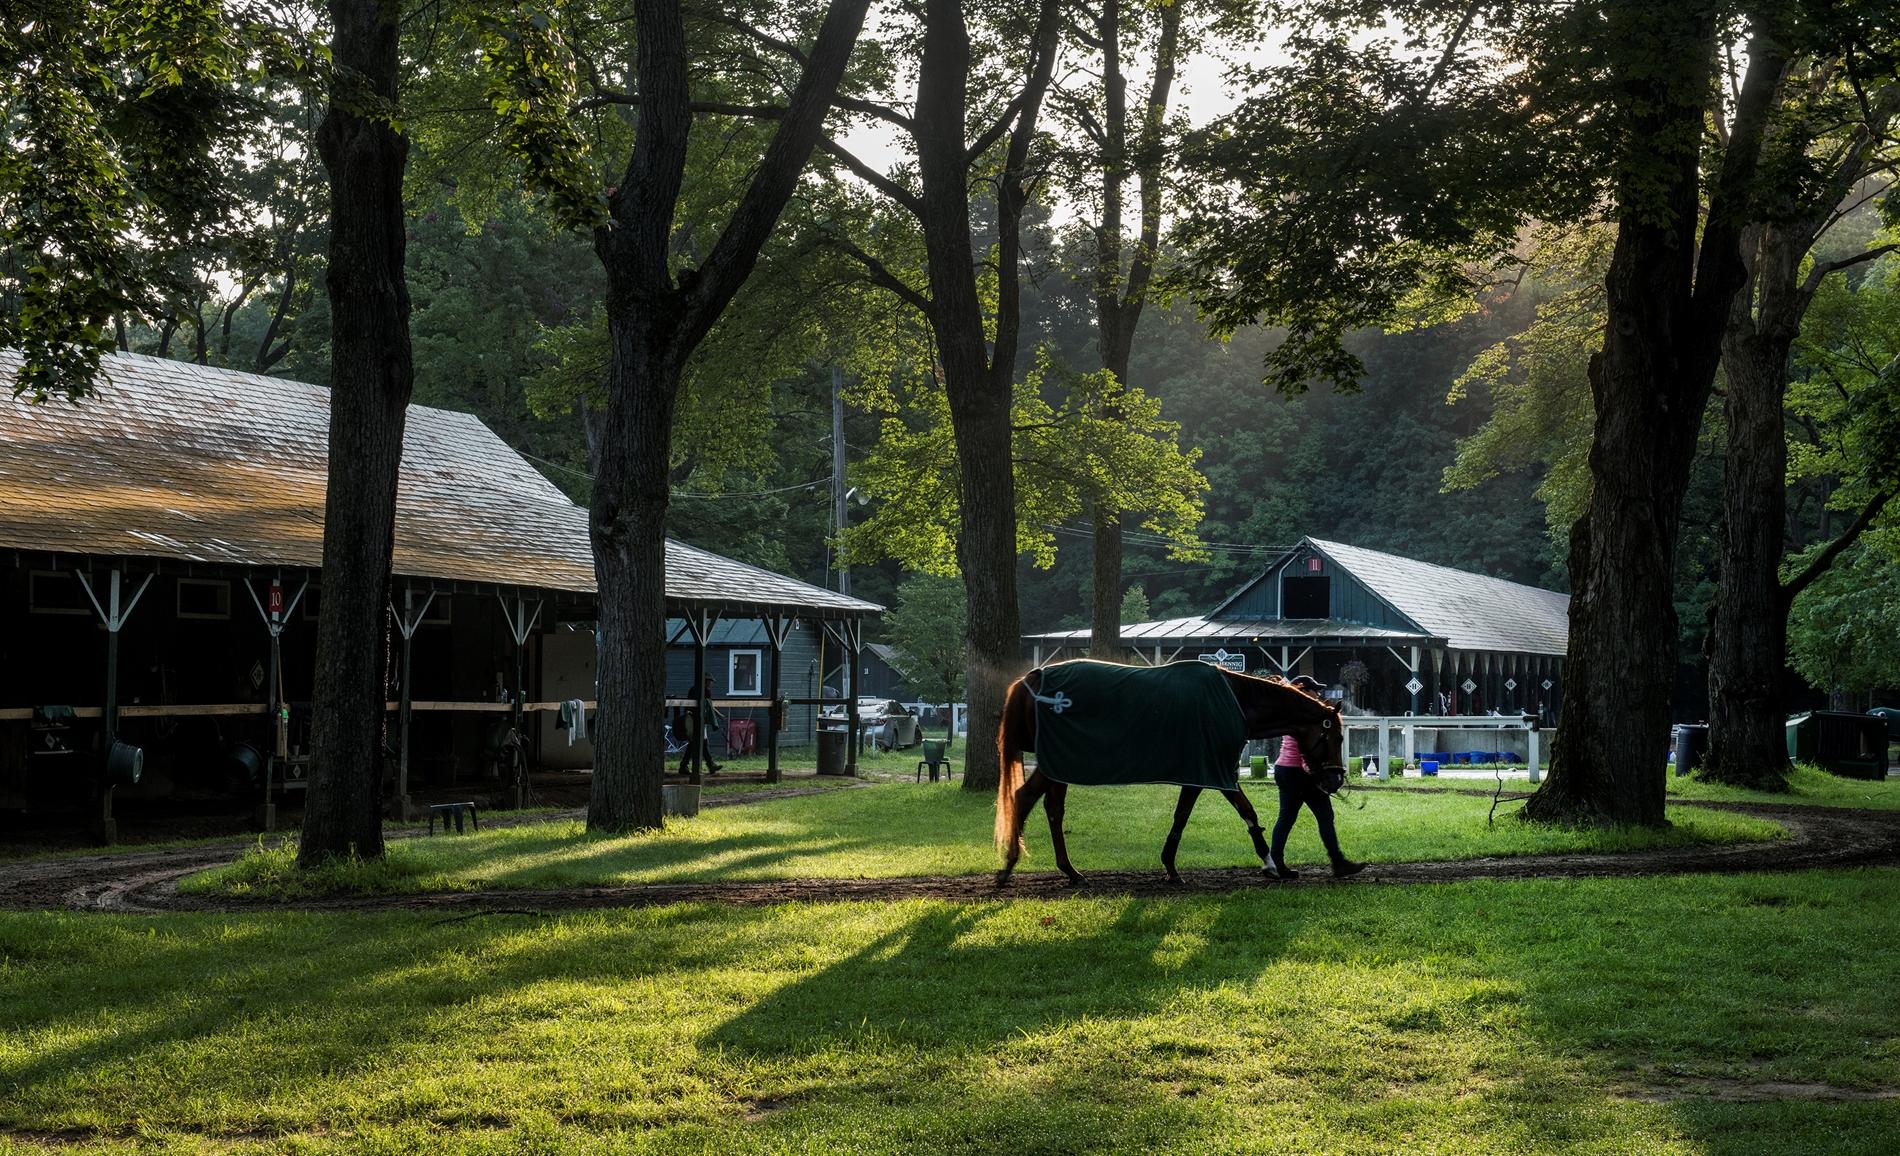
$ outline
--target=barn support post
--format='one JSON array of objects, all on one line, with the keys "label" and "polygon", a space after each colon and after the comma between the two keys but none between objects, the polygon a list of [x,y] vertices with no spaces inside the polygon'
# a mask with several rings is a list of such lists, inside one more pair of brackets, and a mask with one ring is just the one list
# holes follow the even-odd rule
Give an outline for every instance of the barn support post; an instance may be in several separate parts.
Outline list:
[{"label": "barn support post", "polygon": [[287,757],[287,738],[281,682],[281,635],[290,614],[308,588],[308,578],[286,605],[280,574],[274,574],[267,590],[268,607],[258,596],[247,577],[244,584],[266,626],[270,641],[267,698],[270,715],[270,738],[264,762],[265,774],[261,801],[254,819],[266,832],[275,830],[275,806],[272,800],[274,772],[278,760]]},{"label": "barn support post", "polygon": [[406,581],[404,588],[404,605],[402,611],[394,615],[402,641],[399,708],[399,744],[396,788],[391,803],[390,818],[404,822],[416,818],[409,794],[410,735],[413,711],[412,667],[412,637],[433,601],[436,591],[429,589],[420,608],[415,606],[413,584]]},{"label": "barn support post", "polygon": [[768,696],[767,725],[767,759],[766,782],[779,783],[782,778],[779,762],[779,752],[781,712],[786,708],[781,699],[781,664],[785,642],[788,636],[792,620],[775,612],[764,619],[771,651]]},{"label": "barn support post", "polygon": [[103,752],[98,779],[100,791],[100,810],[93,832],[105,843],[116,842],[116,822],[112,812],[114,785],[109,777],[108,769],[116,738],[118,716],[117,709],[118,642],[121,628],[151,582],[154,575],[148,574],[129,600],[122,605],[122,572],[116,567],[109,571],[108,603],[102,606],[86,575],[75,568],[75,575],[106,627],[108,634],[105,679],[105,703],[103,713],[104,737]]},{"label": "barn support post", "polygon": [[690,769],[689,782],[696,785],[703,782],[702,755],[709,754],[710,701],[704,690],[706,675],[706,648],[716,616],[699,605],[688,609],[687,620],[694,642],[694,665],[693,684],[690,697],[695,701],[694,737],[689,743],[688,755]]},{"label": "barn support post", "polygon": [[861,740],[861,721],[859,705],[860,677],[860,656],[862,645],[862,624],[860,619],[847,619],[842,622],[842,637],[849,661],[847,709],[848,726],[846,772],[847,777],[857,777],[858,746]]},{"label": "barn support post", "polygon": [[[1419,681],[1418,676],[1421,660],[1421,648],[1415,645],[1410,648],[1412,681]],[[1417,715],[1419,711],[1419,691],[1410,691],[1410,710],[1413,715]],[[1408,727],[1408,762],[1411,757],[1409,731]]]},{"label": "barn support post", "polygon": [[523,665],[525,644],[542,612],[545,601],[537,599],[530,615],[524,596],[517,594],[512,614],[506,599],[497,591],[497,597],[514,642],[510,727],[519,764],[516,768],[511,788],[514,794],[514,807],[519,810],[526,805],[528,767],[525,741],[521,733],[523,714]]}]

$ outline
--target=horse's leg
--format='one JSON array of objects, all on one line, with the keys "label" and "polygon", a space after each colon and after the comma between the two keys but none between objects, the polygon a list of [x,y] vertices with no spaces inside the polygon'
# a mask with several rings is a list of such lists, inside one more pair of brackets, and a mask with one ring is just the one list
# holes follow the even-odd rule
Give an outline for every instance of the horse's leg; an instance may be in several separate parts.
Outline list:
[{"label": "horse's leg", "polygon": [[1085,877],[1075,870],[1068,857],[1062,824],[1064,817],[1067,784],[1053,781],[1049,785],[1044,803],[1044,807],[1050,826],[1057,866],[1075,885],[1085,882]]},{"label": "horse's leg", "polygon": [[1256,812],[1251,802],[1240,789],[1222,792],[1246,824],[1255,849],[1264,866],[1268,864],[1270,857],[1270,850]]},{"label": "horse's leg", "polygon": [[1038,771],[1031,773],[1015,794],[1015,815],[1004,866],[997,872],[996,885],[1000,887],[1006,885],[1023,852],[1023,832],[1028,814],[1050,788],[1050,781]]},{"label": "horse's leg", "polygon": [[1167,874],[1167,882],[1179,885],[1182,881],[1175,867],[1176,854],[1182,834],[1201,793],[1202,787],[1183,786],[1175,809],[1173,825],[1162,850],[1162,861]]}]

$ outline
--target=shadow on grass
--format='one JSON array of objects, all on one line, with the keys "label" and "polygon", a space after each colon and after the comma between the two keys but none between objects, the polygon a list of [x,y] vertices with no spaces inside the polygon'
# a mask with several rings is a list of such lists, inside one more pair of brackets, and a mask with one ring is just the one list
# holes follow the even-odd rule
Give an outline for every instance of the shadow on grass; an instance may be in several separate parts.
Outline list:
[{"label": "shadow on grass", "polygon": [[205,1134],[258,1128],[313,1131],[381,1122],[475,1129],[509,1127],[554,1103],[564,1129],[705,1127],[706,1149],[743,1150],[759,1133],[737,1123],[732,1104],[756,1095],[787,1096],[797,1107],[774,1120],[822,1147],[863,1135],[866,1150],[1058,1151],[1231,1150],[1293,1129],[1316,1150],[1415,1151],[1422,1136],[1463,1138],[1445,1152],[1886,1153],[1900,1104],[1627,1104],[1605,1089],[1697,1074],[1874,1084],[1895,1079],[1895,871],[1739,877],[1332,889],[1169,900],[867,905],[736,910],[706,905],[435,924],[419,916],[0,916],[0,1122],[15,1128],[130,1128],[133,1120]]}]

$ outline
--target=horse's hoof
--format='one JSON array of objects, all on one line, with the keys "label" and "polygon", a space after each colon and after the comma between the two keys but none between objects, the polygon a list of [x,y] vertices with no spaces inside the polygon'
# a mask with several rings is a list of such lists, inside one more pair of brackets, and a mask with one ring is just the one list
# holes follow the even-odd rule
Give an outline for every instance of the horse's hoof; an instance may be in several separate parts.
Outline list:
[{"label": "horse's hoof", "polygon": [[1073,888],[1080,887],[1088,885],[1089,881],[1084,875],[1078,874],[1070,874],[1067,878],[1067,885]]},{"label": "horse's hoof", "polygon": [[1178,887],[1185,886],[1185,880],[1177,875],[1169,875],[1164,878],[1164,883],[1169,886]]},{"label": "horse's hoof", "polygon": [[999,870],[996,875],[995,880],[995,886],[998,888],[1006,887],[1010,881],[1010,872],[1007,870]]}]

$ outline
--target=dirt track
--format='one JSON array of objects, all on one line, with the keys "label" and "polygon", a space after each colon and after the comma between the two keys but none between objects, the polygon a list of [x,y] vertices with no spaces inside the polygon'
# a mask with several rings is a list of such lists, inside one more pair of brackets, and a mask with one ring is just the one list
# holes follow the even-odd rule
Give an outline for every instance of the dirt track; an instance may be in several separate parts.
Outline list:
[{"label": "dirt track", "polygon": [[[1056,872],[1018,872],[1008,889],[997,889],[989,876],[949,876],[876,879],[807,879],[761,882],[696,883],[340,897],[284,903],[186,898],[175,893],[178,879],[235,858],[255,842],[243,841],[189,848],[0,863],[0,909],[39,910],[60,908],[135,913],[280,910],[337,911],[417,910],[453,914],[508,909],[562,910],[709,902],[744,904],[925,898],[959,901],[1072,896],[1161,896],[1229,892],[1248,887],[1335,885],[1322,869],[1291,885],[1266,880],[1257,868],[1189,870],[1184,887],[1165,884],[1158,869],[1093,872],[1086,888],[1073,888]],[[1578,854],[1375,865],[1348,885],[1578,877],[1630,877],[1663,874],[1768,872],[1900,863],[1900,812],[1757,804],[1703,804],[1781,822],[1790,836],[1775,842],[1622,854]],[[707,805],[734,805],[811,792],[793,789],[708,798]],[[578,818],[581,812],[556,812],[530,821]]]}]

